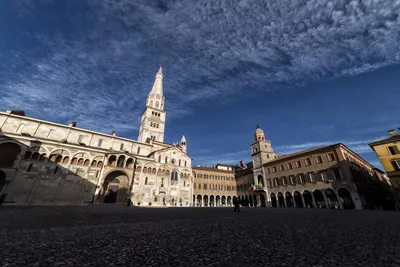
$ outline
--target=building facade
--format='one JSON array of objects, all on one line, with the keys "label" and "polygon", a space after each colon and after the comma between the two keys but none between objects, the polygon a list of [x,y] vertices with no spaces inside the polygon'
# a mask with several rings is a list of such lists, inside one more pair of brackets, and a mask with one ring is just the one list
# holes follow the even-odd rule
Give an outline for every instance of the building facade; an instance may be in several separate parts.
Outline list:
[{"label": "building facade", "polygon": [[374,142],[369,145],[374,151],[378,157],[389,178],[392,185],[395,190],[397,199],[400,199],[400,133],[394,129],[388,131],[390,135],[388,138]]},{"label": "building facade", "polygon": [[124,203],[129,197],[135,205],[171,205],[186,206],[192,204],[193,182],[191,160],[187,153],[186,138],[182,137],[180,144],[164,144],[164,134],[166,114],[164,110],[163,79],[162,69],[160,68],[142,114],[138,141],[117,136],[115,132],[108,134],[77,128],[75,122],[65,125],[40,120],[25,116],[24,111],[14,111],[0,112],[0,202],[18,204],[48,204],[67,203],[71,204],[90,203]]},{"label": "building facade", "polygon": [[[237,171],[238,194],[241,201],[244,205],[275,207],[320,208],[352,209],[371,208],[380,208],[391,209],[393,205],[393,192],[383,172],[375,168],[343,144],[335,144],[328,146],[314,148],[287,155],[282,156],[275,153],[270,142],[265,139],[264,132],[257,126],[254,136],[254,141],[251,145],[252,157],[252,164],[241,164]],[[252,173],[252,184],[249,185],[251,171]]]},{"label": "building facade", "polygon": [[235,176],[235,170],[234,166],[223,164],[218,164],[212,167],[197,166],[192,168],[194,180],[194,188],[193,201],[196,207],[225,207],[233,205],[233,201],[237,196]]}]

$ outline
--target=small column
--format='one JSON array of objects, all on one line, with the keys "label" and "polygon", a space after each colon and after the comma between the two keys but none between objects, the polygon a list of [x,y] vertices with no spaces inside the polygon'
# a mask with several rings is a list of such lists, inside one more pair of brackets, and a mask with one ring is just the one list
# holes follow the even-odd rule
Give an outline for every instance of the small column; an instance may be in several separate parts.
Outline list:
[{"label": "small column", "polygon": [[317,208],[316,202],[314,196],[313,192],[312,194],[311,192],[312,200],[314,208]]},{"label": "small column", "polygon": [[286,209],[288,207],[285,195],[283,198],[284,202],[284,205]]},{"label": "small column", "polygon": [[292,204],[293,202],[293,207],[296,208],[297,206],[296,207],[296,202],[293,195],[292,197],[291,195]]},{"label": "small column", "polygon": [[305,202],[303,194],[301,194],[301,197],[304,209],[305,208],[308,208],[306,206],[306,202]]},{"label": "small column", "polygon": [[329,203],[325,194],[326,193],[321,194],[323,195],[326,208],[330,209],[328,208],[330,208],[328,204]]}]

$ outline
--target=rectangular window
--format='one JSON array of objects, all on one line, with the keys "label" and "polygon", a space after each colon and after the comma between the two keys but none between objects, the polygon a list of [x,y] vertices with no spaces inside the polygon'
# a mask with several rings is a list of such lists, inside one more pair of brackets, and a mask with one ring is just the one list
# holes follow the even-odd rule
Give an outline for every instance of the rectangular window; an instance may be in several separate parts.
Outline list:
[{"label": "rectangular window", "polygon": [[302,162],[298,161],[296,163],[297,168],[300,168],[301,167],[301,163]]},{"label": "rectangular window", "polygon": [[267,185],[270,189],[272,187],[272,183],[271,179],[267,179]]},{"label": "rectangular window", "polygon": [[308,157],[305,161],[306,166],[310,166],[311,165],[311,161]]},{"label": "rectangular window", "polygon": [[309,178],[309,182],[312,182],[310,183],[314,182],[314,174],[312,173],[310,173],[308,174]]},{"label": "rectangular window", "polygon": [[288,169],[292,169],[293,167],[292,168],[292,163],[290,162],[288,164],[287,163]]},{"label": "rectangular window", "polygon": [[320,175],[321,173],[321,180],[324,181],[328,180],[328,175],[327,171],[321,171]]},{"label": "rectangular window", "polygon": [[165,163],[168,164],[168,157],[165,158]]},{"label": "rectangular window", "polygon": [[187,164],[187,161],[185,160],[184,165],[186,168]]},{"label": "rectangular window", "polygon": [[322,157],[321,156],[317,156],[316,159],[316,163],[318,164],[322,163]]},{"label": "rectangular window", "polygon": [[272,169],[272,172],[275,173],[276,171],[276,167],[275,165]]},{"label": "rectangular window", "polygon": [[204,184],[203,187],[206,191],[207,189],[207,184]]},{"label": "rectangular window", "polygon": [[391,162],[393,167],[395,171],[400,171],[400,160],[395,160]]},{"label": "rectangular window", "polygon": [[161,162],[161,155],[159,155],[158,162]]},{"label": "rectangular window", "polygon": [[280,171],[284,171],[284,165],[280,165]]},{"label": "rectangular window", "polygon": [[270,168],[267,168],[267,173],[270,174],[271,173]]},{"label": "rectangular window", "polygon": [[290,179],[292,185],[295,185],[296,183],[296,177],[295,176],[291,176]]},{"label": "rectangular window", "polygon": [[390,154],[393,155],[400,154],[400,152],[397,146],[389,146],[388,149]]},{"label": "rectangular window", "polygon": [[335,160],[334,154],[332,153],[330,153],[326,156],[328,157],[328,161],[330,162]]},{"label": "rectangular window", "polygon": [[79,135],[78,139],[78,143],[82,143],[83,137],[83,135]]},{"label": "rectangular window", "polygon": [[137,149],[137,154],[141,154],[140,153],[141,148],[139,146]]},{"label": "rectangular window", "polygon": [[120,150],[123,150],[124,148],[124,144],[122,142],[120,145]]},{"label": "rectangular window", "polygon": [[102,145],[103,140],[101,139],[99,139],[98,142],[98,146],[101,147]]},{"label": "rectangular window", "polygon": [[333,173],[335,180],[340,181],[343,179],[341,175],[341,173],[339,169],[337,168],[332,170],[333,172]]}]

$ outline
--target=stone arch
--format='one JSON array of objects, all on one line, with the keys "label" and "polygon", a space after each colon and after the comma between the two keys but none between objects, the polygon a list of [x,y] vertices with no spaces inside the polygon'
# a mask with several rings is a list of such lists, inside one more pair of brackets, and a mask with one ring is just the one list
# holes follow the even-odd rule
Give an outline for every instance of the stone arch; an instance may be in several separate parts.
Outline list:
[{"label": "stone arch", "polygon": [[258,183],[256,186],[260,187],[264,187],[264,185],[263,176],[259,174],[257,177]]},{"label": "stone arch", "polygon": [[221,199],[221,206],[226,206],[227,202],[226,204],[226,196],[222,196]]},{"label": "stone arch", "polygon": [[337,194],[342,204],[343,209],[355,209],[355,205],[351,195],[351,192],[346,188],[342,187],[337,190]]},{"label": "stone arch", "polygon": [[220,205],[221,207],[221,198],[218,194],[216,197],[216,201],[215,206],[219,207]]},{"label": "stone arch", "polygon": [[71,159],[67,156],[63,158],[62,165],[66,165],[69,164],[69,159]]},{"label": "stone arch", "polygon": [[314,205],[312,196],[310,191],[306,190],[304,190],[302,194],[303,195],[304,203],[305,207],[308,208],[314,208]]},{"label": "stone arch", "polygon": [[106,174],[102,185],[101,192],[101,196],[102,202],[107,203],[125,203],[126,198],[129,197],[128,191],[129,183],[129,178],[128,174],[123,171],[111,171]]},{"label": "stone arch", "polygon": [[91,164],[91,167],[97,167],[97,161],[95,160],[93,160]]},{"label": "stone arch", "polygon": [[210,207],[215,207],[215,199],[214,195],[210,195],[209,201],[210,205]]},{"label": "stone arch", "polygon": [[304,206],[301,193],[299,191],[295,191],[294,190],[293,195],[294,202],[297,208],[303,208]]},{"label": "stone arch", "polygon": [[326,197],[328,207],[332,209],[339,208],[339,204],[338,199],[334,190],[330,188],[328,188],[324,190],[324,193]]},{"label": "stone arch", "polygon": [[208,199],[208,195],[204,195],[203,197],[204,207],[208,207],[209,205]]},{"label": "stone arch", "polygon": [[277,195],[278,207],[285,207],[285,205],[284,196],[282,192],[278,192]]},{"label": "stone arch", "polygon": [[140,166],[139,165],[136,169],[136,172],[140,173],[142,171],[142,167]]},{"label": "stone arch", "polygon": [[324,197],[324,196],[321,190],[317,189],[315,189],[312,193],[314,197],[314,198],[317,208],[326,208],[326,203]]},{"label": "stone arch", "polygon": [[232,198],[233,197],[229,196],[227,198],[227,204],[228,206],[232,206]]},{"label": "stone arch", "polygon": [[99,161],[97,164],[97,168],[102,168],[103,166],[103,161]]},{"label": "stone arch", "polygon": [[84,152],[79,152],[74,155],[73,156],[73,157],[80,158],[89,159],[91,158],[89,154]]},{"label": "stone arch", "polygon": [[203,206],[202,203],[202,196],[201,195],[197,195],[197,199],[196,206],[200,207]]},{"label": "stone arch", "polygon": [[277,203],[277,199],[275,193],[272,193],[270,194],[271,202],[272,207],[276,207],[278,206]]},{"label": "stone arch", "polygon": [[12,142],[7,142],[5,143],[1,143],[0,146],[0,167],[6,168],[10,168],[13,167],[14,163],[18,157],[22,150],[21,146],[19,144]]},{"label": "stone arch", "polygon": [[285,191],[286,206],[290,208],[294,206],[294,202],[293,201],[292,195],[291,193],[287,191],[286,193]]}]

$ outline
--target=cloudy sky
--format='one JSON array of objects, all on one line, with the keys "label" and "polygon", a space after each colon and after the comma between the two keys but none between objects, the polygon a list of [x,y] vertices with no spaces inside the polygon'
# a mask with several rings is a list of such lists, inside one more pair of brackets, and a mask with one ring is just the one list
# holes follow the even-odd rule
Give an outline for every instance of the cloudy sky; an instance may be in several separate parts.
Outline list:
[{"label": "cloudy sky", "polygon": [[262,128],[278,153],[285,154],[315,146],[343,142],[366,159],[380,167],[376,156],[367,145],[371,141],[387,136],[387,129],[400,127],[399,105],[400,79],[400,1],[396,0],[289,0],[220,0],[208,1],[186,0],[86,0],[53,0],[19,1],[0,1],[0,109],[24,109],[29,116],[65,124],[73,120],[81,127],[108,133],[114,129],[118,135],[136,139],[142,110],[159,65],[163,65],[167,115],[166,142],[177,142],[185,133],[189,152],[195,164],[232,163],[251,159],[249,146],[257,122]]}]

